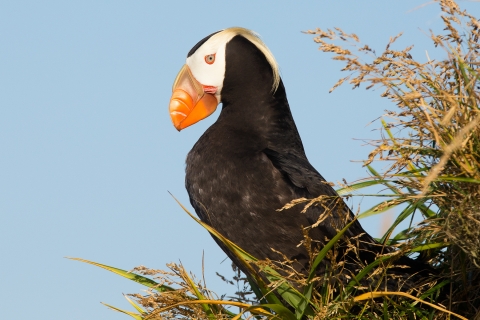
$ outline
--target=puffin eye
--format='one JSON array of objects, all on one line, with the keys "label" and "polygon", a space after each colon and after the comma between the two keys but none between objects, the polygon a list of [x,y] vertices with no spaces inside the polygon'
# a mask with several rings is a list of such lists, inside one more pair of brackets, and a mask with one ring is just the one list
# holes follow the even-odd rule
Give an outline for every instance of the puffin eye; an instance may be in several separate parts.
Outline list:
[{"label": "puffin eye", "polygon": [[205,58],[205,62],[208,64],[213,64],[215,61],[215,54],[209,54],[211,55],[206,55]]}]

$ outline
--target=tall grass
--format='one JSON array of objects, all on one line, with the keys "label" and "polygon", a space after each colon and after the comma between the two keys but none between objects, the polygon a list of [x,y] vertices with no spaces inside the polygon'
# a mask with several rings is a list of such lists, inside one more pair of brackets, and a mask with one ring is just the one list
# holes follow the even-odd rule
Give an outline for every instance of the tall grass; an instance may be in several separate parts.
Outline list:
[{"label": "tall grass", "polygon": [[[439,35],[431,33],[430,37],[437,48],[445,53],[445,59],[421,63],[413,59],[409,52],[412,46],[401,50],[392,49],[398,37],[393,37],[379,56],[367,45],[361,43],[357,35],[346,33],[340,29],[308,31],[323,51],[333,53],[333,59],[346,63],[343,69],[348,75],[335,84],[332,90],[342,84],[350,83],[354,88],[364,85],[367,89],[378,87],[383,89],[382,96],[396,104],[395,110],[387,112],[380,121],[381,133],[378,140],[372,141],[373,149],[365,163],[372,176],[338,189],[340,197],[357,196],[365,188],[381,185],[387,192],[379,195],[379,204],[359,214],[357,218],[380,213],[396,207],[402,210],[379,242],[397,247],[395,252],[378,256],[376,261],[368,265],[360,264],[356,275],[343,274],[342,267],[336,256],[339,240],[347,242],[350,250],[355,251],[355,239],[342,239],[348,224],[320,251],[311,253],[311,272],[306,276],[297,274],[289,267],[290,261],[259,261],[189,213],[200,224],[221,241],[244,262],[244,266],[249,272],[249,281],[256,298],[252,303],[245,293],[234,299],[225,299],[214,294],[180,265],[170,263],[168,271],[137,268],[130,272],[84,260],[77,259],[106,269],[149,287],[147,293],[125,296],[136,311],[126,311],[110,306],[137,319],[235,319],[255,317],[265,319],[338,319],[345,318],[368,319],[480,319],[480,175],[479,48],[480,24],[477,19],[459,8],[455,1],[441,0],[440,5],[445,32]],[[437,270],[439,275],[411,280],[411,284],[401,291],[385,291],[384,285],[396,255],[417,255]],[[423,221],[394,235],[394,230],[403,221],[411,221],[414,215],[420,215]],[[329,259],[331,268],[321,278],[314,272],[322,259]],[[322,205],[326,199],[321,197],[316,199],[303,199],[291,204]],[[378,172],[375,167],[385,168]]]}]

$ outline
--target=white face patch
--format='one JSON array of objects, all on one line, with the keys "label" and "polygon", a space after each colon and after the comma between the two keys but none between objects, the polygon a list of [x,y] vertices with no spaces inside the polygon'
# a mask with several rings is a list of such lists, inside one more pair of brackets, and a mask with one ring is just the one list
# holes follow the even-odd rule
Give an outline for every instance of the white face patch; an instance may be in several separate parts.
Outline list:
[{"label": "white face patch", "polygon": [[[236,34],[219,32],[220,33],[214,35],[199,47],[191,56],[187,58],[186,62],[196,80],[205,86],[212,86],[217,88],[215,95],[218,101],[221,101],[221,91],[224,79],[226,66],[225,57],[226,49],[226,45]],[[205,57],[215,54],[215,59],[213,63],[207,63]]]},{"label": "white face patch", "polygon": [[[196,80],[204,86],[216,87],[215,95],[218,101],[221,102],[221,93],[225,76],[226,64],[226,46],[229,41],[237,35],[241,35],[257,47],[265,56],[272,68],[273,74],[272,93],[277,89],[280,81],[280,77],[277,63],[270,51],[255,33],[247,29],[236,27],[232,27],[219,32],[213,35],[198,48],[192,55],[187,58],[186,62]],[[212,54],[215,58],[213,64],[210,60]]]}]

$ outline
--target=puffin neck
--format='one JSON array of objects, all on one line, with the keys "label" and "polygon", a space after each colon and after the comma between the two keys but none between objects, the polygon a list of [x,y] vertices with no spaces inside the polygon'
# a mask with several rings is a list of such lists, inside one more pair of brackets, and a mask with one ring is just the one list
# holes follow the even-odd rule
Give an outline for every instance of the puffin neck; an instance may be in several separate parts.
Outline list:
[{"label": "puffin neck", "polygon": [[272,68],[264,55],[253,43],[241,36],[237,35],[228,42],[225,49],[225,70],[224,81],[222,89],[222,102],[227,105],[234,101],[245,101],[250,99],[258,101],[263,101],[267,99],[272,98],[273,76]]},{"label": "puffin neck", "polygon": [[296,127],[293,119],[282,82],[281,81],[277,90],[274,95],[269,91],[261,96],[245,94],[230,102],[224,102],[219,118],[217,120],[218,125],[226,130],[232,130],[241,134],[250,136],[255,135],[259,140],[263,141],[265,146],[288,144],[292,143],[303,151],[303,147]]},{"label": "puffin neck", "polygon": [[239,134],[239,140],[246,136],[257,137],[259,143],[266,145],[279,145],[286,142],[297,146],[303,151],[303,147],[289,107],[284,86],[281,80],[276,91],[272,93],[273,79],[272,68],[264,55],[256,46],[246,39],[240,36],[236,36],[226,45],[226,65],[223,88],[221,93],[222,97],[222,110],[217,123],[222,130],[234,131]]}]

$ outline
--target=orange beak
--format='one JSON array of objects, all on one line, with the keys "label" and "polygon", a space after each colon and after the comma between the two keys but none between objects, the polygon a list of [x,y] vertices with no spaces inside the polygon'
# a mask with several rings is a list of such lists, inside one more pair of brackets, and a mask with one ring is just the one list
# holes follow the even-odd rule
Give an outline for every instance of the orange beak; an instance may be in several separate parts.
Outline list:
[{"label": "orange beak", "polygon": [[174,126],[179,131],[209,116],[215,111],[218,104],[217,98],[212,94],[205,92],[204,88],[193,76],[188,66],[184,65],[175,80],[172,90],[173,91],[169,106],[169,112]]}]

